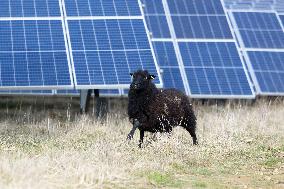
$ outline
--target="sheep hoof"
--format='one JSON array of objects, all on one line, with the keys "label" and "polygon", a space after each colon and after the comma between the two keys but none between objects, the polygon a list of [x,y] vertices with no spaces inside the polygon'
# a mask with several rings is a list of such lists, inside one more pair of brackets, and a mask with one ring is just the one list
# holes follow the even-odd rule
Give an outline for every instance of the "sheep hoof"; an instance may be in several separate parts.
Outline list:
[{"label": "sheep hoof", "polygon": [[127,136],[127,140],[132,140],[133,139],[133,135],[129,134]]}]

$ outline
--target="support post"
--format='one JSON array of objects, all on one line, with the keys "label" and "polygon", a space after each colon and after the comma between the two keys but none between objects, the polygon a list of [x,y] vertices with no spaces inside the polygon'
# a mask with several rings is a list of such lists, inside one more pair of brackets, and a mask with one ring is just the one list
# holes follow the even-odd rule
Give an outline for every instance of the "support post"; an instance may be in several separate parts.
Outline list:
[{"label": "support post", "polygon": [[101,98],[99,94],[99,90],[97,89],[94,90],[94,95],[96,103],[96,117],[99,118],[104,118],[106,116],[108,108],[107,100],[105,98]]},{"label": "support post", "polygon": [[80,90],[80,110],[81,114],[88,112],[90,102],[90,98],[92,91],[93,90],[88,89],[86,90]]}]

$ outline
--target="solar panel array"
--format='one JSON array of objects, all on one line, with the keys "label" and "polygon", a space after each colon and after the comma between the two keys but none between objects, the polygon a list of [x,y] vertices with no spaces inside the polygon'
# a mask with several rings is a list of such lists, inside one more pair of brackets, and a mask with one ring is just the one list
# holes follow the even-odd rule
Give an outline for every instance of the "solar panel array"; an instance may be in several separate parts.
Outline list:
[{"label": "solar panel array", "polygon": [[148,27],[152,35],[152,41],[156,54],[159,66],[163,71],[163,78],[165,87],[173,87],[183,89],[189,96],[200,98],[253,98],[254,94],[245,68],[236,46],[236,42],[231,32],[221,1],[217,0],[189,0],[185,1],[163,0],[143,0],[145,7],[145,14]]},{"label": "solar panel array", "polygon": [[[99,0],[95,1],[81,0],[74,0],[70,1],[65,1],[67,27],[69,32],[69,37],[74,73],[75,85],[77,89],[88,88],[122,88],[120,87],[128,88],[131,81],[129,73],[139,69],[147,69],[152,73],[158,75],[157,70],[153,56],[152,51],[146,31],[144,21],[138,1],[127,1],[123,0],[109,1]],[[160,84],[159,78],[154,80],[156,84]]]},{"label": "solar panel array", "polygon": [[[40,0],[36,1],[30,0],[26,1],[18,0],[2,0],[0,10],[0,89],[71,89],[75,87],[77,89],[87,89],[91,88],[104,89],[109,89],[128,88],[130,81],[129,72],[139,69],[146,69],[159,76],[153,55],[153,51],[145,27],[144,17],[142,16],[140,6],[138,1],[122,0],[111,1],[99,0],[94,1],[82,0]],[[119,90],[106,90],[107,93],[114,94]],[[160,79],[158,76],[154,83],[161,85]],[[12,93],[22,92],[19,90]]]},{"label": "solar panel array", "polygon": [[23,1],[1,0],[0,17],[0,61],[1,65],[0,70],[0,89],[23,88],[40,88],[72,88],[73,85],[71,80],[70,65],[68,61],[68,52],[66,48],[66,43],[65,36],[63,33],[63,18],[61,14],[60,1],[56,0],[37,1]]},{"label": "solar panel array", "polygon": [[162,72],[162,78],[164,82],[164,88],[177,88],[187,93],[186,87],[188,86],[186,79],[182,74],[180,68],[181,66],[176,54],[176,45],[175,47],[170,30],[167,17],[162,0],[143,0],[142,2],[144,5],[144,12],[148,28],[151,33],[151,37],[156,56],[159,66]]},{"label": "solar panel array", "polygon": [[233,11],[230,15],[240,42],[240,46],[242,49],[249,69],[256,88],[256,93],[264,95],[284,95],[284,31],[281,25],[280,20],[274,12],[235,12]]},{"label": "solar panel array", "polygon": [[[254,89],[260,95],[284,95],[284,14],[280,12],[283,2],[279,0],[224,0],[225,5],[222,0],[110,0],[1,0],[0,12],[0,94],[9,94],[78,95],[78,89],[88,89],[92,88],[101,89],[102,94],[108,96],[118,96],[128,93],[124,89],[129,87],[130,80],[129,73],[139,69],[146,69],[159,77],[153,81],[160,87],[163,83],[165,88],[177,88],[194,98],[254,98],[255,94]],[[228,14],[224,11],[224,4],[227,8]],[[237,8],[239,11],[230,11]],[[247,9],[242,12],[238,9]],[[269,9],[274,11],[262,11]],[[161,73],[157,71],[159,66]]]}]

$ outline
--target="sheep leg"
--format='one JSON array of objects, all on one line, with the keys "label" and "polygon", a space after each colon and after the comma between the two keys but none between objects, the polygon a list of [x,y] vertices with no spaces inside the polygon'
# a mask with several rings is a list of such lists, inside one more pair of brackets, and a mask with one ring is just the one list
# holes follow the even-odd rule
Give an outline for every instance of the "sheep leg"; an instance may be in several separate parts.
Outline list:
[{"label": "sheep leg", "polygon": [[144,137],[144,130],[141,129],[140,132],[140,137],[139,144],[139,148],[143,147],[142,146],[143,141]]},{"label": "sheep leg", "polygon": [[127,137],[128,140],[131,140],[133,137],[136,130],[140,125],[139,121],[135,119],[133,125],[133,127],[129,133]]},{"label": "sheep leg", "polygon": [[195,145],[199,144],[198,143],[196,135],[195,130],[194,128],[186,128],[186,129],[190,134],[192,138],[194,146]]}]

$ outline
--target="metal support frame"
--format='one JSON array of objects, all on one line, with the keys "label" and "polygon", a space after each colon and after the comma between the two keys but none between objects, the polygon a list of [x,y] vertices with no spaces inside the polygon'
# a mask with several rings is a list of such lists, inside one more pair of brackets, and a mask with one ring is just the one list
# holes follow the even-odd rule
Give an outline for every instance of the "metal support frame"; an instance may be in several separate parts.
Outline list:
[{"label": "metal support frame", "polygon": [[108,110],[108,103],[106,98],[101,98],[99,94],[99,90],[97,89],[94,90],[94,94],[96,101],[96,114],[95,114],[97,118],[105,118],[107,114]]},{"label": "metal support frame", "polygon": [[103,118],[107,115],[108,107],[107,99],[105,98],[101,98],[100,96],[99,89],[89,89],[85,90],[80,90],[80,111],[83,115],[83,113],[87,113],[89,110],[90,100],[93,90],[94,92],[94,98],[96,102],[96,109],[94,113],[95,113],[96,118]]},{"label": "metal support frame", "polygon": [[81,114],[88,112],[90,102],[90,98],[92,91],[93,90],[88,89],[86,90],[80,90],[80,110]]}]

